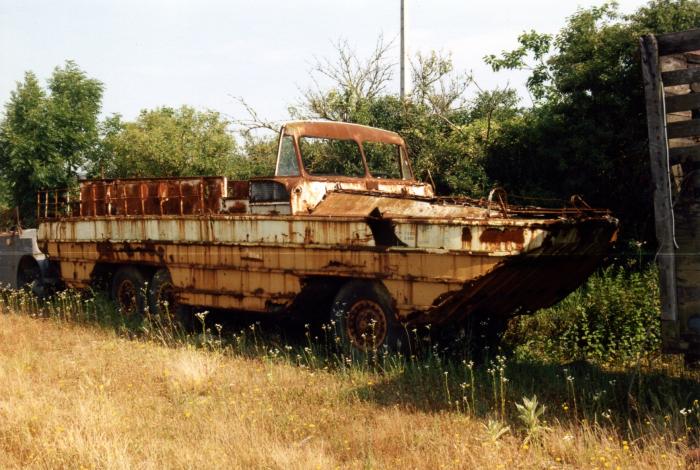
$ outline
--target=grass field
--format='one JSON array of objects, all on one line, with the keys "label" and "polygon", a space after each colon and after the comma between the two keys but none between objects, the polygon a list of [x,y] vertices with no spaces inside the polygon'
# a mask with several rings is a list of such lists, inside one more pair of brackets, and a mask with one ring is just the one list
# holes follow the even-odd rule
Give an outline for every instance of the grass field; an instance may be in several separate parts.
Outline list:
[{"label": "grass field", "polygon": [[[62,305],[42,309],[42,318],[30,300],[0,301],[0,431],[0,461],[5,468],[440,468],[683,468],[697,437],[697,377],[682,372],[676,364],[638,367],[637,371],[602,370],[585,365],[562,366],[511,362],[501,357],[481,366],[433,356],[419,359],[375,358],[371,361],[327,358],[312,344],[291,347],[257,339],[253,325],[245,342],[240,335],[220,342],[216,335],[169,342],[153,332],[134,337],[90,319],[90,302],[64,299]],[[538,395],[538,405],[522,400]]]}]

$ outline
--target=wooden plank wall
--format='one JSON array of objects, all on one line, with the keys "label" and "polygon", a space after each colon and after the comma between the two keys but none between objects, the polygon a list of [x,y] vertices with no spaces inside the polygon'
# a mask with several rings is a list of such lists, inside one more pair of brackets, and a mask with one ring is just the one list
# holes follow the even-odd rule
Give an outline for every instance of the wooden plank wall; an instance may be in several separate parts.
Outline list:
[{"label": "wooden plank wall", "polygon": [[689,320],[700,313],[700,242],[697,238],[700,218],[700,153],[700,29],[657,36],[647,35],[641,38],[641,47],[648,122],[651,171],[655,187],[654,194],[656,233],[659,244],[658,262],[660,273],[663,347],[665,351],[700,355],[700,315],[695,329]]}]

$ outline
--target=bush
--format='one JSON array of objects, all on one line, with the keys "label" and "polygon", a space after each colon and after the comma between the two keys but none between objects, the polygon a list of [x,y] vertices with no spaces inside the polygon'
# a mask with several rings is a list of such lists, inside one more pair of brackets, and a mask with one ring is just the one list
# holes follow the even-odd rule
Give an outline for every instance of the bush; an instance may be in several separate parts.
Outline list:
[{"label": "bush", "polygon": [[660,343],[660,307],[658,281],[658,274],[655,266],[648,266],[641,270],[633,270],[612,266],[590,277],[586,284],[553,307],[541,310],[531,316],[521,317],[511,322],[505,340],[515,347],[515,354],[524,358],[558,361],[587,360],[604,364],[628,362],[657,353]]}]

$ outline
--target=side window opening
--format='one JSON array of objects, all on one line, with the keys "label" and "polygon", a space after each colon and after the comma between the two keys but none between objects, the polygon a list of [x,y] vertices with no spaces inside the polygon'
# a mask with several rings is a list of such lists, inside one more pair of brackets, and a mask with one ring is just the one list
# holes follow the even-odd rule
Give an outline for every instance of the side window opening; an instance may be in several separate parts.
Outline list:
[{"label": "side window opening", "polygon": [[276,176],[296,176],[300,175],[295,149],[292,136],[285,135],[282,138],[280,143],[278,163],[276,171]]}]

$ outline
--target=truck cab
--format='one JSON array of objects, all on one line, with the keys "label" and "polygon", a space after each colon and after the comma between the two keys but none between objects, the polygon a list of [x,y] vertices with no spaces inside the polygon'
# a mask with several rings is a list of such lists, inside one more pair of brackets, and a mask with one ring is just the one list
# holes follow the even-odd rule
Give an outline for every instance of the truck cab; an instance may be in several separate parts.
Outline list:
[{"label": "truck cab", "polygon": [[[431,185],[416,180],[408,157],[405,141],[395,132],[354,124],[325,121],[292,121],[282,126],[279,135],[278,152],[274,177],[250,179],[249,197],[250,213],[311,214],[329,191],[353,191],[379,195],[413,196],[429,198],[435,196]],[[240,199],[231,203],[231,207],[243,203]]]}]

